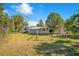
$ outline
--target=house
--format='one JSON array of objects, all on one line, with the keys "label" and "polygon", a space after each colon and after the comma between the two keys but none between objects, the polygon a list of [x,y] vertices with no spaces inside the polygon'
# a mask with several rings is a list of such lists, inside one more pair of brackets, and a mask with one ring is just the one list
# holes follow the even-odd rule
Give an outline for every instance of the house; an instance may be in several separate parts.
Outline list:
[{"label": "house", "polygon": [[57,34],[64,35],[65,31],[66,30],[62,27],[57,27],[57,28],[54,32],[54,34]]},{"label": "house", "polygon": [[50,33],[48,28],[46,27],[42,27],[32,26],[28,26],[30,27],[26,27],[24,30],[24,32],[27,32],[29,34],[49,34]]}]

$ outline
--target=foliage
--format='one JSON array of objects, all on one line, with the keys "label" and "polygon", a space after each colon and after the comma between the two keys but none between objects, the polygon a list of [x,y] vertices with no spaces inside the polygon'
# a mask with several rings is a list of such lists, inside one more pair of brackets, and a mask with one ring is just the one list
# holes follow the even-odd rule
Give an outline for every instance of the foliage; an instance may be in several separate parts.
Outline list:
[{"label": "foliage", "polygon": [[39,20],[38,24],[37,25],[37,26],[42,27],[44,26],[44,24],[42,20],[43,19]]},{"label": "foliage", "polygon": [[19,32],[23,29],[24,25],[24,18],[20,15],[13,15],[12,18],[14,30],[15,32]]},{"label": "foliage", "polygon": [[[24,18],[20,15],[16,14],[18,15],[14,15],[11,17],[10,18],[6,12],[4,12],[5,8],[4,9],[3,4],[0,4],[0,36],[1,40],[4,36],[7,36],[5,35],[9,33],[7,32],[15,32],[13,31],[18,32],[20,32],[24,27],[25,26],[29,25],[28,24],[28,23],[24,21]],[[1,39],[1,37],[2,37],[2,38]]]},{"label": "foliage", "polygon": [[54,13],[50,13],[47,18],[46,23],[46,24],[49,28],[53,28],[55,30],[56,27],[59,27],[64,26],[64,21],[58,13],[56,13],[52,12]]},{"label": "foliage", "polygon": [[65,21],[65,27],[67,31],[72,31],[74,33],[78,33],[79,31],[79,14],[75,14],[73,15],[69,18],[69,19]]},{"label": "foliage", "polygon": [[1,35],[0,33],[0,39],[2,36],[2,38],[7,34],[9,29],[8,24],[9,17],[8,16],[4,11],[4,9],[2,5],[0,3],[0,31]]}]

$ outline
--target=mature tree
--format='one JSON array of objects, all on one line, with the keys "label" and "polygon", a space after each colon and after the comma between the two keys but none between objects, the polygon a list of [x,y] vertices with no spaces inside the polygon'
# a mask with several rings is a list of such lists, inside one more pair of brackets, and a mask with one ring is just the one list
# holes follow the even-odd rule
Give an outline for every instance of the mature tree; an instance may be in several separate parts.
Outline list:
[{"label": "mature tree", "polygon": [[13,32],[14,31],[13,22],[11,18],[8,20],[9,32]]},{"label": "mature tree", "polygon": [[74,33],[78,33],[79,31],[79,25],[78,27],[79,23],[79,14],[76,14],[72,15],[69,19],[65,21],[65,27],[67,31],[72,31]]},{"label": "mature tree", "polygon": [[50,28],[53,28],[54,31],[56,27],[59,27],[64,26],[64,22],[60,15],[58,13],[54,13],[54,12],[50,14],[49,14],[46,21],[46,25]]},{"label": "mature tree", "polygon": [[9,27],[8,26],[8,22],[9,18],[8,15],[4,12],[4,8],[0,3],[0,34],[1,32],[0,36],[2,37],[6,35],[5,34],[8,32]]},{"label": "mature tree", "polygon": [[36,25],[42,27],[44,26],[44,25],[43,21],[41,20],[43,19],[39,20],[38,24]]},{"label": "mature tree", "polygon": [[14,28],[15,32],[19,32],[23,29],[24,25],[24,18],[22,16],[17,14],[18,15],[13,15],[12,18]]}]

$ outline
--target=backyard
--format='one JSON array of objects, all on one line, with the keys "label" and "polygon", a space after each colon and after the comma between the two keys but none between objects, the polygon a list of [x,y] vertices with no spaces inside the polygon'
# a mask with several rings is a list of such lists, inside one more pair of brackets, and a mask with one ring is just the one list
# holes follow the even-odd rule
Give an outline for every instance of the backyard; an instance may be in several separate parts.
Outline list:
[{"label": "backyard", "polygon": [[72,38],[72,36],[67,37],[69,36],[53,36],[51,40],[51,36],[49,35],[38,35],[37,37],[37,41],[36,39],[36,35],[29,35],[25,33],[9,33],[9,35],[7,35],[7,38],[3,40],[0,41],[0,55],[12,55],[17,56],[15,55],[22,56],[56,56],[60,55],[58,56],[63,55],[70,56],[74,55],[72,56],[79,55],[79,50],[78,46],[79,48],[79,44],[78,41],[79,43],[79,38],[78,37],[76,38]]}]

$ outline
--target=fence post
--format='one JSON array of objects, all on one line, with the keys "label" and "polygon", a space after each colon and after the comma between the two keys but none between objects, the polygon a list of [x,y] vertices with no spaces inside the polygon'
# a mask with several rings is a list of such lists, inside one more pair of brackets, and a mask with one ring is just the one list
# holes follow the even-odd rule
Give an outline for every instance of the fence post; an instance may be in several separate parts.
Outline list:
[{"label": "fence post", "polygon": [[36,41],[38,37],[38,30],[36,30]]}]

